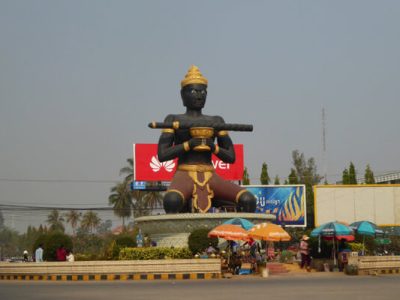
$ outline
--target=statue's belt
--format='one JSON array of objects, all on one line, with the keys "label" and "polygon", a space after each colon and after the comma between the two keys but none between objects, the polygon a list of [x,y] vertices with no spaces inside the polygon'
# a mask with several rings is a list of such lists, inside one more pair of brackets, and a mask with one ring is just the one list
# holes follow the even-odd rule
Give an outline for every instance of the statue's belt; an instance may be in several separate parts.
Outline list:
[{"label": "statue's belt", "polygon": [[200,172],[214,172],[215,170],[213,166],[214,165],[205,165],[201,164],[195,165],[181,164],[183,165],[178,165],[177,170],[183,171]]},{"label": "statue's belt", "polygon": [[[193,204],[192,210],[200,211],[204,213],[208,211],[211,206],[211,202],[213,197],[214,197],[214,193],[209,184],[210,179],[213,177],[215,170],[212,165],[199,164],[193,165],[185,164],[177,166],[177,170],[187,172],[189,177],[192,179],[194,184],[192,194]],[[200,172],[202,174],[199,178]]]}]

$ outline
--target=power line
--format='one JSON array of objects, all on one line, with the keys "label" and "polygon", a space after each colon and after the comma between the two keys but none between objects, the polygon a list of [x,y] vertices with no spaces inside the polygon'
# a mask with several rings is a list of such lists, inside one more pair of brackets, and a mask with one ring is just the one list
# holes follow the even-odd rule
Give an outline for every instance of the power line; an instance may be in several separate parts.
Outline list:
[{"label": "power line", "polygon": [[24,182],[53,183],[113,183],[117,183],[121,181],[119,180],[112,180],[84,179],[37,179],[19,178],[21,179],[15,178],[0,178],[0,181],[7,182]]}]

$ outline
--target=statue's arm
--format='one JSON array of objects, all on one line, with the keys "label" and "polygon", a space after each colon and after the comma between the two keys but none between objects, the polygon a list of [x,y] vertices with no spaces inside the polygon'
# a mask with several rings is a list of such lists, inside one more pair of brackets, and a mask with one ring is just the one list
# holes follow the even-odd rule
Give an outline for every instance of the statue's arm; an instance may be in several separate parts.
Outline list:
[{"label": "statue's arm", "polygon": [[[193,138],[180,144],[176,144],[176,134],[174,128],[164,128],[158,142],[158,158],[160,162],[162,162],[174,159],[191,150],[202,143],[202,138]],[[171,124],[175,121],[175,117],[172,115],[168,115],[163,122]]]},{"label": "statue's arm", "polygon": [[[162,133],[159,139],[158,146],[158,158],[160,162],[171,160],[177,158],[181,154],[185,152],[185,149],[183,144],[174,145],[175,135],[175,130],[172,128],[167,128],[162,130]],[[173,115],[169,115],[165,118],[164,123],[171,123],[175,120]]]},{"label": "statue's arm", "polygon": [[[222,130],[223,131],[220,131],[216,132],[217,140],[217,145],[216,145],[214,150],[213,151],[215,155],[223,161],[227,163],[234,163],[236,158],[235,156],[235,152],[233,143],[227,132]],[[223,119],[223,118],[218,116],[217,118],[218,122],[225,123]]]}]

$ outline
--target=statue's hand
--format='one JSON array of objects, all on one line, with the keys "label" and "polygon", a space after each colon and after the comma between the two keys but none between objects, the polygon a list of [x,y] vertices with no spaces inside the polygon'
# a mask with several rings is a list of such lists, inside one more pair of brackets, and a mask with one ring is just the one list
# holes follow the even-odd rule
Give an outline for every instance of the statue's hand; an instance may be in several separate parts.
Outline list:
[{"label": "statue's hand", "polygon": [[209,147],[210,147],[211,152],[214,152],[216,147],[215,143],[214,145],[214,140],[211,138],[208,138],[204,139],[203,138],[203,143],[204,141],[205,140],[205,144]]},{"label": "statue's hand", "polygon": [[190,149],[194,149],[197,146],[201,145],[204,139],[200,138],[193,138],[188,141],[188,142]]}]

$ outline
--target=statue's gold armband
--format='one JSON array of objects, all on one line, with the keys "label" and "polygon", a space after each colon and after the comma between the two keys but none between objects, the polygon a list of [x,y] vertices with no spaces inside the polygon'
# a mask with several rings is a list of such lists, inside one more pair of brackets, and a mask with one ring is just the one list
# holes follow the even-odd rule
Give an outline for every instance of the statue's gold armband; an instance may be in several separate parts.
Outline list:
[{"label": "statue's gold armband", "polygon": [[187,152],[190,150],[189,142],[187,141],[183,143],[183,147],[186,153]]}]

